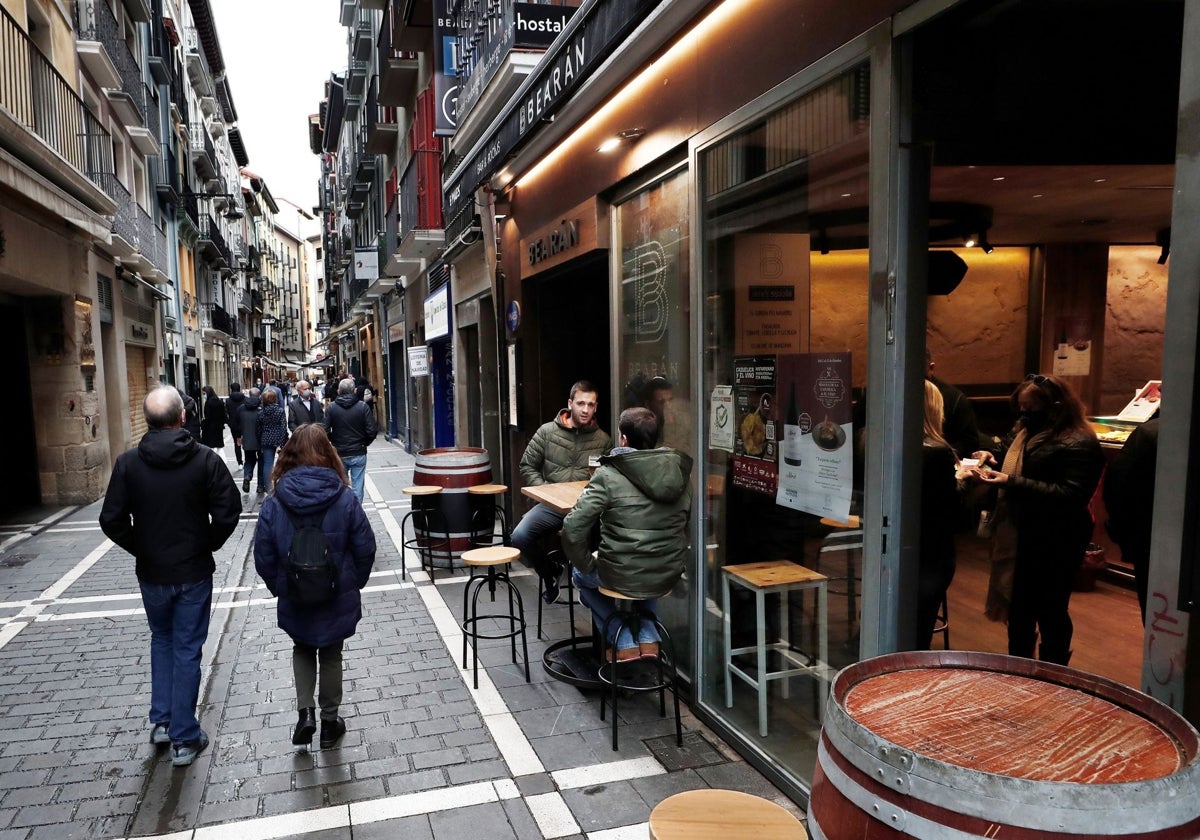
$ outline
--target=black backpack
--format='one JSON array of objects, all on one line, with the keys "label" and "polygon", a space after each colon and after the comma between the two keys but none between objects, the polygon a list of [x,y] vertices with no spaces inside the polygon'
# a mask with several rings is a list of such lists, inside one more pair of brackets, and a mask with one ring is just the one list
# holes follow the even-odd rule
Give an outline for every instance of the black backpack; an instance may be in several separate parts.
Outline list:
[{"label": "black backpack", "polygon": [[312,606],[327,603],[336,597],[338,589],[338,568],[322,529],[323,521],[328,510],[323,511],[317,516],[307,516],[300,522],[284,507],[285,512],[292,524],[294,532],[286,563],[286,571],[289,596],[302,606]]}]

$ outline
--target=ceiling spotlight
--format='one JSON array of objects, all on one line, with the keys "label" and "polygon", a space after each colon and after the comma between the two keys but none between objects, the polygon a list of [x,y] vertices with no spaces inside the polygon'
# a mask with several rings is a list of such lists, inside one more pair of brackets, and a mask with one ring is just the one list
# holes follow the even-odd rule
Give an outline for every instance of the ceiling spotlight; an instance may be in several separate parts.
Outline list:
[{"label": "ceiling spotlight", "polygon": [[978,247],[986,254],[990,254],[994,251],[994,247],[989,242],[987,238],[986,231],[983,231],[978,238]]},{"label": "ceiling spotlight", "polygon": [[619,131],[616,135],[610,137],[603,141],[597,149],[598,152],[605,153],[612,151],[626,141],[639,138],[647,132],[644,128],[636,128]]},{"label": "ceiling spotlight", "polygon": [[1168,260],[1170,249],[1171,227],[1165,228],[1157,231],[1155,244],[1161,247],[1161,253],[1156,263],[1160,265],[1165,265]]},{"label": "ceiling spotlight", "polygon": [[964,248],[968,248],[975,247],[978,241],[977,235],[970,233],[963,235],[962,244]]}]

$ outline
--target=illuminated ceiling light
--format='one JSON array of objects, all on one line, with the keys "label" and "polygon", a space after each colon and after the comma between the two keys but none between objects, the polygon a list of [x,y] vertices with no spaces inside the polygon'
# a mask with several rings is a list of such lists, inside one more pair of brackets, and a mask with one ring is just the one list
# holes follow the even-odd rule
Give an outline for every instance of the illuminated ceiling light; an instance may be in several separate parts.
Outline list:
[{"label": "illuminated ceiling light", "polygon": [[613,151],[624,142],[629,140],[633,140],[644,136],[646,132],[644,128],[635,128],[620,131],[615,135],[604,140],[597,149],[598,152],[605,153]]},{"label": "illuminated ceiling light", "polygon": [[968,248],[975,247],[978,241],[978,239],[976,235],[972,233],[968,233],[963,236],[962,243],[963,247]]},{"label": "illuminated ceiling light", "polygon": [[996,176],[991,179],[995,182],[1005,181],[1005,176]]},{"label": "illuminated ceiling light", "polygon": [[990,254],[994,251],[994,247],[989,242],[987,238],[986,231],[983,231],[978,238],[978,247],[986,254]]}]

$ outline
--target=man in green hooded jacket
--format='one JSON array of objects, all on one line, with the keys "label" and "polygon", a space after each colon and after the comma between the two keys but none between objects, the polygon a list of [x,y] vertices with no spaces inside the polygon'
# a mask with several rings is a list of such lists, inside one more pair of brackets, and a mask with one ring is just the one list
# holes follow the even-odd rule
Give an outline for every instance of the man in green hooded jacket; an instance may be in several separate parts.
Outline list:
[{"label": "man in green hooded jacket", "polygon": [[[655,449],[659,432],[655,413],[645,408],[630,408],[619,417],[619,445],[601,459],[599,467],[563,524],[562,541],[564,551],[573,568],[573,580],[600,630],[615,611],[614,601],[596,590],[600,585],[641,601],[644,608],[654,614],[657,597],[667,594],[683,574],[689,549],[686,535],[692,497],[690,456],[667,447]],[[660,639],[651,621],[642,620],[636,638],[625,628],[619,634],[609,626],[611,638],[604,640],[613,650],[606,655],[617,662],[658,656]],[[599,521],[600,545],[593,559],[588,536]]]}]

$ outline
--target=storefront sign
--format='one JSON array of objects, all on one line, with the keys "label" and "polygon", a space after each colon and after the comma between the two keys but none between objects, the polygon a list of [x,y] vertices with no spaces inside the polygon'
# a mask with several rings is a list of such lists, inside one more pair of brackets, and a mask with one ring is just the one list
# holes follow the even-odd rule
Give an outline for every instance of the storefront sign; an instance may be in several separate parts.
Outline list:
[{"label": "storefront sign", "polygon": [[275,326],[277,323],[277,319],[272,316],[265,316],[259,319],[262,326]]},{"label": "storefront sign", "polygon": [[521,308],[518,301],[513,300],[509,302],[506,308],[506,316],[505,321],[507,329],[511,333],[515,333],[519,328],[521,321]]},{"label": "storefront sign", "polygon": [[809,287],[810,275],[808,234],[739,234],[735,240],[735,276],[739,277],[735,305],[735,352],[742,354],[767,353],[797,353],[809,349]]},{"label": "storefront sign", "polygon": [[407,352],[410,377],[424,377],[429,375],[428,355],[426,346],[423,345],[419,346],[409,347]]},{"label": "storefront sign", "polygon": [[453,26],[450,11],[450,0],[434,0],[434,69],[433,88],[436,99],[435,136],[453,136],[457,127],[459,85],[456,55],[457,32]]},{"label": "storefront sign", "polygon": [[784,437],[778,475],[777,504],[821,516],[844,520],[848,517],[853,487],[853,439],[851,397],[851,353],[847,351],[840,353],[799,354],[779,355],[777,362],[777,394],[784,402],[777,404],[777,413],[782,412]]},{"label": "storefront sign", "polygon": [[154,330],[153,326],[140,322],[129,320],[128,323],[127,341],[145,346],[154,346],[155,344],[151,337]]},{"label": "storefront sign", "polygon": [[393,323],[388,325],[388,339],[389,343],[400,342],[404,340],[404,323]]},{"label": "storefront sign", "polygon": [[379,278],[379,253],[377,248],[360,248],[355,250],[355,280],[365,281],[368,285]]},{"label": "storefront sign", "polygon": [[449,332],[449,311],[448,298],[449,286],[444,286],[424,300],[424,310],[425,336],[427,341],[447,336]]},{"label": "storefront sign", "polygon": [[518,48],[547,48],[566,27],[574,11],[574,7],[558,5],[554,6],[527,2],[517,2],[513,4],[515,39],[514,46]]},{"label": "storefront sign", "polygon": [[657,4],[659,0],[599,0],[590,7],[586,16],[574,15],[564,30],[571,34],[554,49],[547,52],[537,69],[522,85],[516,98],[506,107],[495,131],[483,137],[446,179],[444,193],[446,197],[445,219],[454,219],[468,200],[473,198],[475,186],[491,176],[495,162],[504,159],[541,127],[543,118],[549,115],[611,54],[613,49]]},{"label": "storefront sign", "polygon": [[523,278],[556,266],[585,253],[608,246],[608,206],[594,197],[573,208],[550,224],[532,232],[530,236],[521,239],[520,248]]}]

